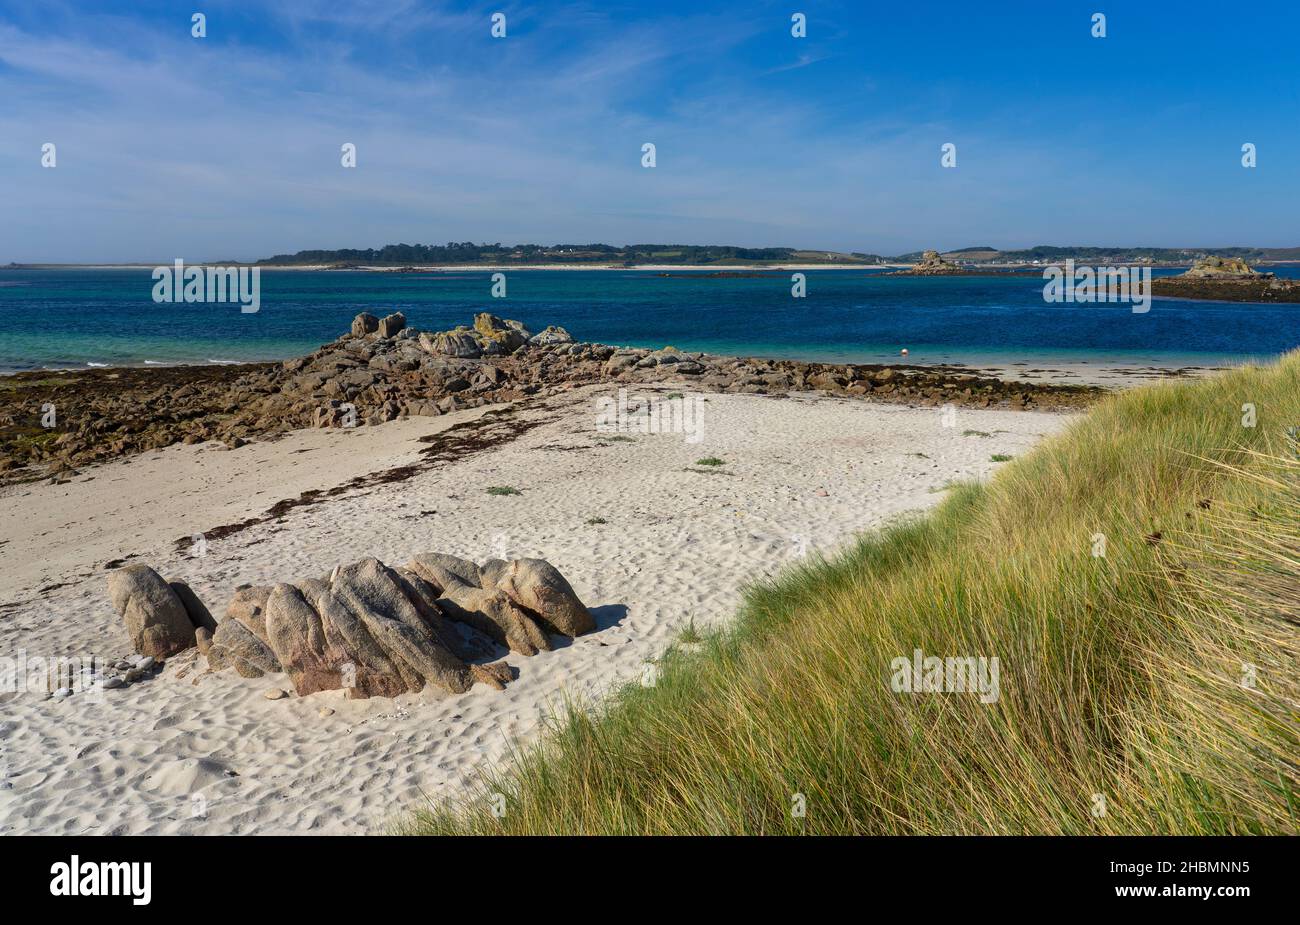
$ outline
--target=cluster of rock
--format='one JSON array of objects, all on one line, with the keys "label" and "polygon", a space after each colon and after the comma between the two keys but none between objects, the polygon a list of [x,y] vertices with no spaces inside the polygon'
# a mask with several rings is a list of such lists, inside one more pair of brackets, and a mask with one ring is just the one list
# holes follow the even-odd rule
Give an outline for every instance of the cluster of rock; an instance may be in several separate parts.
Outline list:
[{"label": "cluster of rock", "polygon": [[1225,258],[1212,255],[1198,258],[1189,270],[1179,276],[1154,278],[1151,285],[1153,295],[1176,298],[1239,302],[1292,303],[1300,302],[1300,281],[1276,278],[1274,274],[1255,270],[1240,258]]},{"label": "cluster of rock", "polygon": [[[410,328],[401,312],[381,318],[363,312],[348,333],[308,355],[273,364],[239,367],[195,367],[95,370],[54,379],[45,373],[10,376],[10,403],[0,411],[0,481],[72,477],[77,466],[177,443],[220,442],[229,448],[298,428],[368,425],[411,416],[432,416],[485,405],[556,393],[586,384],[676,383],[700,391],[780,394],[810,388],[916,404],[952,402],[980,407],[1075,407],[1095,398],[1099,391],[1075,386],[1005,382],[950,368],[832,364],[729,357],[672,349],[649,350],[575,341],[565,329],[552,326],[533,334],[521,323],[481,312],[471,325],[435,333]],[[39,424],[46,402],[58,408],[58,426],[46,429]]]},{"label": "cluster of rock", "polygon": [[1197,259],[1189,270],[1182,274],[1183,278],[1195,279],[1199,278],[1214,279],[1251,279],[1272,278],[1274,274],[1257,271],[1252,268],[1241,258],[1223,257],[1209,255]]},{"label": "cluster of rock", "polygon": [[535,335],[520,323],[483,312],[475,317],[473,327],[462,326],[443,332],[423,332],[407,327],[401,312],[380,320],[365,312],[353,321],[351,333],[307,356],[285,361],[279,391],[263,404],[299,426],[322,427],[380,423],[412,415],[433,416],[496,402],[514,400],[566,382],[564,375],[543,360],[549,356],[581,356],[600,351],[593,345],[575,345],[567,330],[552,326]]},{"label": "cluster of rock", "polygon": [[440,552],[416,555],[406,566],[392,568],[373,558],[338,567],[328,576],[237,590],[219,624],[184,583],[165,581],[149,566],[134,565],[114,571],[109,578],[109,593],[138,653],[159,660],[196,646],[212,671],[230,668],[248,679],[285,672],[299,695],[344,688],[350,697],[389,696],[421,690],[427,684],[457,694],[479,681],[501,690],[512,676],[505,662],[483,663],[498,645],[527,657],[552,648],[550,635],[577,636],[594,630],[596,621],[558,570],[542,559],[490,560],[482,565]]},{"label": "cluster of rock", "polygon": [[965,275],[969,271],[945,259],[937,250],[927,250],[923,252],[921,260],[909,269],[900,271],[891,275],[910,275],[925,276],[948,275]]}]

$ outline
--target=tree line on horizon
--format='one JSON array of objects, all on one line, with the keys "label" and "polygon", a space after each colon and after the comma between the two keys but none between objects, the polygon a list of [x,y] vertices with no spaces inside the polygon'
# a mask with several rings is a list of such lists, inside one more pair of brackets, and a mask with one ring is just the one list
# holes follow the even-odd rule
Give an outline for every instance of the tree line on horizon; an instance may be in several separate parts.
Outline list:
[{"label": "tree line on horizon", "polygon": [[[451,242],[442,245],[397,243],[378,248],[310,249],[258,260],[258,265],[299,265],[303,264],[408,266],[448,264],[579,263],[636,265],[646,263],[693,265],[790,262],[835,264],[854,263],[912,263],[921,258],[921,251],[890,257],[859,252],[839,252],[781,247],[752,248],[722,245],[643,244],[616,246],[597,243],[552,245]],[[948,257],[979,262],[1049,262],[1072,258],[1085,261],[1125,261],[1186,262],[1205,254],[1254,260],[1300,260],[1300,247],[1282,248],[1243,247],[1193,248],[1057,246],[1041,245],[1032,248],[1002,251],[992,247],[968,247],[944,252]]]},{"label": "tree line on horizon", "polygon": [[735,262],[772,262],[796,260],[814,262],[854,262],[879,260],[879,255],[805,251],[780,247],[754,248],[712,245],[639,244],[619,247],[605,244],[505,245],[498,243],[450,242],[444,245],[414,244],[392,244],[379,248],[355,249],[313,249],[278,255],[259,261],[265,265],[310,264],[402,265],[431,264],[564,262],[569,263],[621,263],[629,265],[648,262],[672,264],[701,264]]}]

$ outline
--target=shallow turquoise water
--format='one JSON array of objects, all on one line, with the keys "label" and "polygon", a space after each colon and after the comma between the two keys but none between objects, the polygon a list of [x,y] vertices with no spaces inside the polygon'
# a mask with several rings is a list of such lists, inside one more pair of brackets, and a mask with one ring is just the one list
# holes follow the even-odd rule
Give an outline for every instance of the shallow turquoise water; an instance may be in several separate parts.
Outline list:
[{"label": "shallow turquoise water", "polygon": [[[351,271],[262,271],[260,312],[246,315],[232,304],[155,304],[148,269],[0,270],[0,370],[109,364],[195,363],[278,359],[308,351],[344,333],[355,313],[404,311],[410,324],[423,329],[441,329],[470,322],[474,313],[486,310],[523,321],[536,331],[547,324],[563,324],[577,339],[643,347],[673,346],[716,353],[869,362],[896,359],[904,346],[913,362],[1023,362],[1040,365],[1073,362],[1212,364],[1268,358],[1300,345],[1300,307],[1155,300],[1148,314],[1133,313],[1128,305],[1047,304],[1039,277],[885,277],[870,271],[807,271],[807,298],[791,298],[789,274],[723,280],[702,274],[666,277],[643,271],[509,271],[507,299],[492,299],[490,271],[404,274]],[[1285,268],[1279,275],[1298,276],[1297,268]]]}]

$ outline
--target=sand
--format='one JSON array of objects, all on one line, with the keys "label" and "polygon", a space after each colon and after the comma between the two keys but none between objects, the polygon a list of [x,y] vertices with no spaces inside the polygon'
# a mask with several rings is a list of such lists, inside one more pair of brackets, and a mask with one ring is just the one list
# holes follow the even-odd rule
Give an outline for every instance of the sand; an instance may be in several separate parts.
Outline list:
[{"label": "sand", "polygon": [[[712,627],[733,617],[745,582],[775,573],[809,552],[831,552],[860,532],[938,502],[949,480],[989,477],[992,453],[1017,455],[1068,423],[1070,416],[1028,412],[960,410],[945,422],[941,412],[820,396],[705,396],[702,441],[671,432],[612,441],[596,431],[595,398],[614,394],[607,386],[579,389],[522,406],[510,419],[536,426],[503,443],[425,468],[403,481],[367,484],[221,538],[210,539],[202,558],[178,550],[175,540],[262,515],[274,502],[420,460],[418,438],[485,415],[483,409],[353,430],[306,431],[229,451],[214,445],[177,446],[85,470],[68,483],[0,488],[0,654],[122,656],[128,639],[106,596],[106,562],[147,562],[169,579],[186,579],[219,618],[237,585],[310,577],[367,555],[398,565],[421,551],[445,551],[475,559],[537,555],[556,565],[598,617],[598,631],[531,658],[508,656],[520,676],[501,693],[481,685],[460,696],[433,692],[349,702],[339,691],[268,701],[268,689],[292,690],[284,675],[248,681],[230,671],[208,674],[194,652],[171,659],[160,675],[90,702],[82,693],[61,701],[33,693],[0,693],[0,833],[380,833],[424,800],[455,796],[516,743],[533,741],[546,717],[565,696],[591,703],[621,684],[639,682],[684,626]],[[488,486],[516,486],[519,496],[489,496]],[[726,460],[716,469],[694,465],[705,456]]]}]

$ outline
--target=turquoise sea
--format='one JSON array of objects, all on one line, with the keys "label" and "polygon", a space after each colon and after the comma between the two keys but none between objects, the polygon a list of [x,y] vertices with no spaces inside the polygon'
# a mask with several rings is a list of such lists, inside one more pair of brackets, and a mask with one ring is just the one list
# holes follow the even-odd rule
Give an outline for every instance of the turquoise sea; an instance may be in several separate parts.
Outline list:
[{"label": "turquoise sea", "polygon": [[[807,298],[792,298],[789,272],[746,278],[719,278],[692,272],[533,270],[507,272],[507,298],[491,298],[491,270],[407,273],[262,270],[260,312],[244,314],[233,304],[155,304],[150,269],[68,269],[0,270],[0,371],[129,364],[273,360],[307,352],[345,332],[355,313],[403,311],[413,327],[438,330],[470,322],[474,313],[487,310],[539,329],[550,323],[564,326],[578,339],[623,345],[803,359],[869,362],[895,361],[904,347],[911,362],[1026,363],[1037,365],[1083,361],[1128,364],[1208,365],[1269,358],[1300,345],[1300,307],[1156,300],[1147,314],[1133,313],[1128,305],[1047,304],[1040,277],[889,277],[872,270],[807,271]],[[1300,277],[1300,267],[1279,269],[1281,276]]]}]

